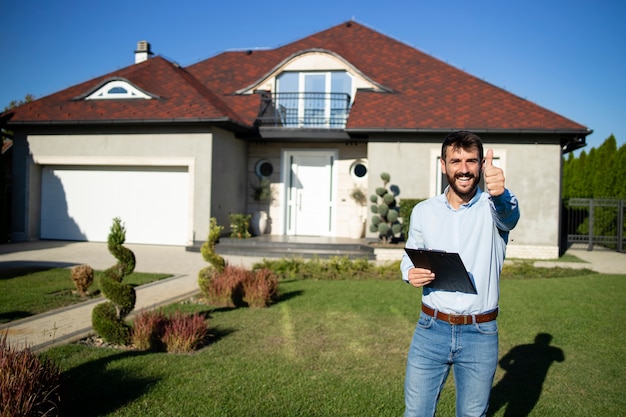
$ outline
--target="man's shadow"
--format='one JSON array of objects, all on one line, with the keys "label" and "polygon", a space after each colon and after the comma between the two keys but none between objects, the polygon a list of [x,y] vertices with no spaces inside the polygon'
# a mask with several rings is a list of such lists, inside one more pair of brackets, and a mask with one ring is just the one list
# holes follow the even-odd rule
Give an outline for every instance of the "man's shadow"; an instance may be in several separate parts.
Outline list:
[{"label": "man's shadow", "polygon": [[557,347],[549,346],[552,339],[551,334],[541,333],[535,337],[535,344],[520,345],[513,348],[499,361],[500,367],[506,371],[505,375],[491,391],[491,395],[488,416],[493,416],[497,411],[506,406],[505,417],[517,417],[527,416],[538,402],[547,373],[553,362],[563,362],[565,359],[563,351]]}]

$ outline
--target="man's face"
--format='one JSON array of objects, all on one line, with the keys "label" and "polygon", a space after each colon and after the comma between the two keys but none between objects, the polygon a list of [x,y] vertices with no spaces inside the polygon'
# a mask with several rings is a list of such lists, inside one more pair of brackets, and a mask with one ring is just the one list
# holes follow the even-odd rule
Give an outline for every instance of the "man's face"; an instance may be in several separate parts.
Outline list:
[{"label": "man's face", "polygon": [[452,191],[462,199],[467,199],[473,197],[481,177],[481,171],[482,162],[479,157],[479,150],[475,148],[466,150],[460,147],[456,148],[449,146],[446,150],[446,160],[441,159],[442,171],[446,176]]}]

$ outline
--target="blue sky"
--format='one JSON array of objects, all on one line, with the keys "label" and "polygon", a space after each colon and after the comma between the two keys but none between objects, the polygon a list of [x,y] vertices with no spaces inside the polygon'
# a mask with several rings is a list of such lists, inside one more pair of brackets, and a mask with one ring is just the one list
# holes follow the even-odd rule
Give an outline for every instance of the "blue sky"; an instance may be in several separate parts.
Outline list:
[{"label": "blue sky", "polygon": [[185,67],[227,50],[250,48],[274,48],[352,19],[517,95],[593,129],[586,150],[599,146],[613,133],[620,147],[626,141],[626,3],[622,0],[424,0],[380,1],[367,0],[267,1],[115,0],[4,0],[3,5],[3,25],[0,37],[0,109],[30,93],[39,98],[92,78],[133,64],[137,41],[147,40],[155,53]]}]

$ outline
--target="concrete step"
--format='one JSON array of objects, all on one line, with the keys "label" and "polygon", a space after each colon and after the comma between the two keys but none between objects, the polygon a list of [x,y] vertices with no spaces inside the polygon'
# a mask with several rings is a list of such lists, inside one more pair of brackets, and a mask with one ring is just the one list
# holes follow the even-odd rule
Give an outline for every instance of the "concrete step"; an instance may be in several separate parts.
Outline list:
[{"label": "concrete step", "polygon": [[[221,238],[216,245],[216,253],[222,255],[250,256],[271,258],[292,257],[328,259],[334,257],[347,257],[351,259],[365,258],[369,260],[375,260],[374,248],[368,245],[366,241],[345,239],[288,237],[263,237],[243,239]],[[199,252],[203,242],[195,242],[193,246],[188,246],[186,250]]]}]

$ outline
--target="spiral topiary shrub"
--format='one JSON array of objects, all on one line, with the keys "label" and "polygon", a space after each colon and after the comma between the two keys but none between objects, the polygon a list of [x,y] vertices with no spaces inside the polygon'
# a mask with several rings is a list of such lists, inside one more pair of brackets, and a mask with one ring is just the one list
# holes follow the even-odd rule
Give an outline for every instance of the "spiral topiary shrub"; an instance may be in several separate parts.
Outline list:
[{"label": "spiral topiary shrub", "polygon": [[124,321],[125,317],[133,310],[136,300],[136,293],[133,287],[122,283],[123,277],[132,273],[135,267],[135,256],[133,252],[124,246],[126,230],[119,218],[114,218],[108,239],[108,250],[118,261],[115,265],[105,270],[99,278],[100,288],[103,294],[109,301],[96,306],[92,313],[92,327],[107,342],[126,346],[130,342],[131,328]]},{"label": "spiral topiary shrub", "polygon": [[386,243],[401,236],[402,228],[402,224],[399,220],[399,207],[395,198],[399,193],[397,187],[387,187],[391,176],[387,173],[382,173],[380,176],[383,182],[383,187],[376,187],[375,194],[370,195],[370,210],[373,214],[372,216],[369,230],[373,233],[378,233],[379,239]]},{"label": "spiral topiary shrub", "polygon": [[226,264],[224,258],[215,253],[215,245],[218,240],[223,229],[223,226],[218,226],[216,218],[211,217],[208,237],[201,247],[201,253],[205,261],[209,263],[207,267],[200,269],[198,277],[198,283],[202,294],[205,298],[209,298],[208,289],[212,280],[219,274],[223,272]]}]

